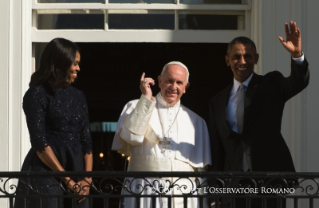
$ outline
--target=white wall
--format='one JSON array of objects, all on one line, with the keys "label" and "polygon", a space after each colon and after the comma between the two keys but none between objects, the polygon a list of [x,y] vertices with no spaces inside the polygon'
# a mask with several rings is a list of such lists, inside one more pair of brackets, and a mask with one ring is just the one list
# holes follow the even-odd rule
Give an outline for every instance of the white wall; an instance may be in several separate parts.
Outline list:
[{"label": "white wall", "polygon": [[306,95],[307,99],[306,104],[307,114],[306,129],[307,141],[306,162],[307,171],[315,172],[313,171],[319,172],[319,165],[318,161],[319,155],[318,151],[319,145],[319,91],[319,83],[317,80],[319,77],[319,73],[318,66],[317,62],[319,53],[319,38],[318,15],[319,1],[313,0],[309,0],[305,9],[305,15],[307,19],[306,26],[308,31],[302,35],[306,38],[307,50],[307,57],[310,64],[310,84],[307,90],[307,94]]},{"label": "white wall", "polygon": [[[296,22],[302,33],[302,44],[303,51],[309,63],[310,77],[310,84],[305,90],[287,102],[284,111],[282,123],[282,133],[291,152],[297,172],[319,172],[319,162],[318,164],[319,153],[318,149],[319,145],[319,112],[316,107],[319,106],[319,99],[317,93],[319,86],[319,82],[315,82],[319,74],[313,67],[318,54],[317,49],[319,46],[318,36],[319,30],[317,21],[319,17],[318,9],[319,7],[319,1],[315,0],[269,0],[265,1],[259,0],[255,0],[253,3],[252,19],[253,23],[252,28],[252,39],[255,40],[259,49],[260,59],[257,70],[261,75],[271,71],[276,70],[280,71],[284,76],[289,76],[290,72],[290,57],[277,39],[278,35],[285,37],[284,24],[291,20]],[[299,207],[308,207],[308,200],[299,200]],[[287,207],[293,207],[292,200],[288,200]],[[315,200],[314,208],[319,205],[318,200]],[[301,186],[305,186],[304,182]]]},{"label": "white wall", "polygon": [[319,15],[315,8],[319,8],[319,2],[315,0],[266,0],[268,1],[253,0],[252,23],[252,39],[256,41],[257,47],[260,55],[260,59],[256,71],[260,74],[264,74],[271,71],[276,70],[280,71],[284,76],[289,76],[290,72],[290,55],[282,46],[276,37],[279,35],[285,38],[284,23],[288,22],[291,20],[296,21],[302,33],[302,47],[305,55],[310,64],[310,84],[307,89],[287,102],[285,108],[282,123],[282,132],[292,154],[297,172],[308,172],[315,171],[319,172],[319,165],[316,161],[319,156],[317,149],[319,145],[318,137],[319,129],[315,124],[319,124],[319,111],[315,109],[318,105],[319,100],[316,94],[316,90],[319,89],[319,84],[313,80],[316,75],[316,71],[313,71],[312,66],[318,53],[316,49],[318,46],[319,42],[316,38],[319,31],[318,27],[314,26]]},{"label": "white wall", "polygon": [[[30,76],[30,73],[27,73],[31,68],[26,57],[29,59],[31,53],[27,53],[28,48],[28,42],[31,47],[31,41],[30,36],[26,35],[27,24],[26,23],[31,13],[31,9],[26,14],[26,5],[30,3],[30,1],[18,0],[7,0],[1,2],[0,13],[0,24],[1,28],[0,33],[0,61],[1,65],[0,70],[0,110],[0,151],[1,155],[0,160],[0,171],[16,171],[20,170],[21,159],[25,157],[25,151],[20,152],[22,149],[31,147],[28,140],[28,135],[24,135],[26,127],[21,106],[23,93],[27,88],[24,81],[23,76]],[[0,207],[8,207],[8,199],[0,199]]]},{"label": "white wall", "polygon": [[[12,29],[10,19],[11,13],[10,8],[12,8],[12,1],[5,1],[1,3],[0,12],[1,16],[0,19],[0,23],[1,27],[0,34],[1,41],[0,42],[0,60],[1,66],[0,70],[1,74],[0,79],[0,93],[1,97],[0,102],[0,143],[1,141],[0,150],[1,154],[0,161],[0,171],[7,171],[11,169],[13,163],[12,161],[8,161],[11,153],[10,148],[10,140],[12,135],[10,130],[12,121],[13,120],[9,117],[13,115],[10,107],[9,107],[12,103],[10,96],[10,75],[11,71],[9,70],[13,63],[10,61],[11,55],[11,40],[10,34],[12,34]],[[0,207],[8,207],[8,199],[0,199]],[[17,149],[19,154],[19,144]],[[17,161],[14,163],[18,165]]]},{"label": "white wall", "polygon": [[0,34],[1,39],[0,44],[0,60],[1,66],[0,71],[1,69],[0,84],[0,93],[1,97],[0,102],[0,141],[2,145],[0,147],[0,151],[3,156],[0,159],[0,171],[8,170],[9,166],[7,161],[8,159],[8,150],[9,126],[8,122],[9,118],[8,109],[8,100],[9,86],[8,82],[9,70],[8,72],[9,64],[9,51],[10,45],[9,40],[10,42],[9,35],[10,29],[8,20],[10,16],[10,1],[2,2],[2,6],[0,8],[0,15],[1,13],[0,22],[1,27]]},{"label": "white wall", "polygon": [[[284,23],[290,20],[296,21],[302,32],[303,50],[310,64],[310,84],[307,89],[297,96],[287,102],[284,113],[282,131],[293,156],[297,171],[319,172],[319,165],[317,161],[319,157],[319,111],[319,98],[318,94],[319,84],[316,80],[319,75],[319,70],[315,69],[319,45],[319,30],[318,23],[319,15],[318,11],[319,1],[315,0],[253,0],[251,36],[256,43],[260,54],[260,61],[256,68],[259,73],[263,74],[276,69],[288,77],[290,60],[289,54],[284,50],[277,39],[277,35],[284,36]],[[1,2],[0,13],[0,61],[1,65],[0,70],[0,143],[0,171],[18,171],[25,156],[30,146],[28,133],[23,112],[21,107],[23,94],[27,90],[32,68],[32,52],[31,42],[32,38],[31,19],[31,7],[32,1],[18,0],[6,0]],[[7,207],[7,200],[0,200],[0,207]]]}]

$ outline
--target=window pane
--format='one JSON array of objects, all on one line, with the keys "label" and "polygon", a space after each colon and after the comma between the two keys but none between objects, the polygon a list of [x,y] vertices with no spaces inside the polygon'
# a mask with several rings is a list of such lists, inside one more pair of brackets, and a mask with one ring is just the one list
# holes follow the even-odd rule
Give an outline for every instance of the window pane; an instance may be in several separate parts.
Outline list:
[{"label": "window pane", "polygon": [[105,0],[38,0],[38,3],[105,3]]},{"label": "window pane", "polygon": [[242,0],[180,0],[180,3],[187,4],[242,4]]},{"label": "window pane", "polygon": [[109,14],[109,29],[174,29],[174,14]]},{"label": "window pane", "polygon": [[38,17],[38,29],[104,29],[104,14],[39,14]]},{"label": "window pane", "polygon": [[109,3],[175,3],[175,1],[173,0],[109,0]]},{"label": "window pane", "polygon": [[179,29],[183,29],[204,30],[237,30],[238,26],[237,15],[222,15],[190,14],[180,14],[179,17]]}]

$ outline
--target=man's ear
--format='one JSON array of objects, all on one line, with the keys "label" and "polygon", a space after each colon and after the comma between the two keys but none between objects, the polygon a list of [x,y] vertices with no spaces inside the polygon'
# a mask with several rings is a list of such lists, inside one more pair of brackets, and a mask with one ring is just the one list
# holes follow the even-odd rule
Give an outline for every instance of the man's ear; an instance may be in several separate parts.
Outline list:
[{"label": "man's ear", "polygon": [[188,89],[190,85],[190,83],[188,82],[185,87],[184,92],[185,93],[186,93],[186,89]]},{"label": "man's ear", "polygon": [[255,56],[255,64],[257,64],[259,59],[259,54],[256,53]]},{"label": "man's ear", "polygon": [[230,66],[229,62],[229,58],[226,54],[225,57],[225,61],[227,66]]},{"label": "man's ear", "polygon": [[158,86],[160,87],[161,82],[162,78],[161,80],[161,75],[159,75],[158,78]]}]

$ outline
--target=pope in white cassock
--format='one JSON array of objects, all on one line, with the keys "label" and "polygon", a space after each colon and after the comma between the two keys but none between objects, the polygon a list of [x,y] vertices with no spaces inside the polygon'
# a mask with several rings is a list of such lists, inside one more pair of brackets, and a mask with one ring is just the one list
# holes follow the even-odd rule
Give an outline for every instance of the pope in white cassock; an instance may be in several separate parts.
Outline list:
[{"label": "pope in white cassock", "polygon": [[[141,76],[140,87],[142,94],[139,100],[134,100],[127,103],[124,108],[119,119],[115,136],[113,142],[112,149],[131,157],[128,167],[128,171],[204,171],[205,166],[211,164],[211,157],[209,136],[205,121],[196,114],[181,104],[180,99],[190,84],[188,81],[189,73],[187,67],[180,62],[173,61],[165,65],[162,72],[158,77],[160,92],[154,98],[151,89],[151,85],[155,85],[155,81],[151,78],[144,78],[145,72]],[[157,179],[154,178],[145,180],[141,179],[135,180],[128,179],[125,184],[135,193],[139,193],[142,190],[137,188],[137,184],[146,185],[149,181],[157,188],[161,185],[166,188],[170,182],[174,182],[178,178],[173,178]],[[188,193],[194,188],[189,180],[183,179],[178,182],[180,185],[187,184],[187,190],[169,189],[167,194],[176,194]],[[157,208],[163,208],[168,207],[168,201],[166,197],[157,197],[155,201]],[[187,208],[199,208],[199,200],[195,197],[187,199]],[[135,197],[126,197],[124,201],[126,208],[136,208]],[[152,202],[151,198],[141,198],[140,204],[140,208],[147,208],[152,207]],[[183,207],[183,198],[178,197],[172,200],[172,207],[177,208]],[[156,194],[152,189],[148,188],[141,193],[146,195]],[[125,189],[122,194],[129,194]]]}]

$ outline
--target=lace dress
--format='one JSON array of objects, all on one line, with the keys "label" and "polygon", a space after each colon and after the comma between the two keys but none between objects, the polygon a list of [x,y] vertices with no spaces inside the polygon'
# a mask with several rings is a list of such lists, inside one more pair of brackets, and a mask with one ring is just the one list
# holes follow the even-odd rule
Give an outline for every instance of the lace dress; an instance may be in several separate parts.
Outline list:
[{"label": "lace dress", "polygon": [[[61,164],[66,171],[84,171],[84,154],[88,153],[92,153],[92,143],[88,115],[87,105],[85,97],[82,92],[71,86],[65,89],[61,88],[55,90],[48,84],[31,87],[26,93],[23,99],[23,106],[30,135],[30,139],[32,147],[26,157],[22,167],[22,171],[52,171],[36,156],[36,151],[43,151],[46,146],[50,146]],[[60,195],[64,194],[63,190],[56,186],[59,182],[59,178],[39,178],[33,179],[23,179],[37,191],[49,195]],[[48,208],[59,207],[71,207],[69,199],[46,198],[42,203],[39,198],[27,198],[26,203],[26,207],[44,207]],[[19,181],[17,189],[17,196],[22,195],[31,195],[36,194]],[[23,198],[17,197],[15,207],[17,208],[24,207],[24,202]],[[87,207],[88,200],[85,200],[76,207]],[[81,180],[81,178],[71,178],[76,181]]]}]

